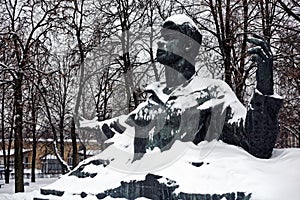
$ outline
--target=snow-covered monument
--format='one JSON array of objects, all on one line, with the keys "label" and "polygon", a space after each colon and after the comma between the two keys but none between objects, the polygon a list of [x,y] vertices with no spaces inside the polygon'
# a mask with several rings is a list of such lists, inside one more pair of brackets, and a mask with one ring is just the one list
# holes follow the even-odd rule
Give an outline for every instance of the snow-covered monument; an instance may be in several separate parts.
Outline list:
[{"label": "snow-covered monument", "polygon": [[[107,138],[106,142],[108,146],[103,152],[82,162],[72,171],[53,184],[41,189],[41,199],[55,198],[68,199],[112,199],[116,198],[131,199],[215,199],[257,199],[262,198],[260,191],[261,187],[269,187],[270,183],[268,179],[270,174],[260,174],[261,170],[269,170],[273,169],[265,159],[276,160],[276,156],[282,155],[283,151],[276,150],[272,157],[272,153],[278,133],[278,127],[277,116],[283,100],[274,94],[273,86],[272,55],[268,45],[263,39],[257,36],[249,37],[249,42],[257,46],[249,50],[258,66],[257,75],[257,85],[248,109],[244,107],[227,84],[220,80],[204,79],[195,75],[194,61],[200,47],[202,36],[193,21],[185,15],[174,15],[165,20],[161,33],[165,41],[158,43],[157,60],[166,66],[166,82],[150,84],[146,89],[150,95],[146,102],[142,103],[131,114],[100,122],[93,122],[91,128],[98,127]],[[276,194],[277,188],[273,187],[269,192]],[[250,182],[246,181],[248,175],[253,178]],[[268,180],[264,183],[259,184],[261,179]],[[261,169],[255,168],[256,164],[261,165]]]}]

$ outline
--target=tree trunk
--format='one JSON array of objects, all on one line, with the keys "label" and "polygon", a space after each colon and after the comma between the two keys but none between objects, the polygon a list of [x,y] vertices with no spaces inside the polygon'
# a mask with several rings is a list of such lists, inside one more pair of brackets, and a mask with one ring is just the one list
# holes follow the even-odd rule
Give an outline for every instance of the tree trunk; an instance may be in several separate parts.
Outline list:
[{"label": "tree trunk", "polygon": [[[247,54],[247,35],[245,34],[244,33],[243,37],[241,49],[241,55],[239,68],[235,71],[236,93],[237,98],[241,101],[240,102],[244,104],[244,97],[245,85],[246,79],[248,75],[248,72],[245,71],[245,66]],[[246,33],[248,32],[248,2],[247,0],[243,0],[243,32]]]},{"label": "tree trunk", "polygon": [[8,184],[9,184],[10,167],[10,151],[12,144],[13,129],[14,125],[15,109],[13,109],[12,120],[10,125],[11,125],[10,133],[8,143],[8,147],[7,160],[6,164],[7,163],[5,170],[5,183]]},{"label": "tree trunk", "polygon": [[57,147],[58,136],[57,135],[57,131],[53,122],[52,121],[52,116],[50,111],[50,107],[46,98],[43,94],[39,87],[38,89],[39,91],[43,100],[45,106],[44,106],[46,113],[47,119],[48,117],[49,122],[53,135],[53,144],[54,152],[57,158],[61,165],[65,166],[64,167],[69,173],[70,169],[66,162],[62,159],[59,153],[59,151]]},{"label": "tree trunk", "polygon": [[[2,86],[2,91],[1,108],[1,126],[2,142],[3,158],[4,162],[4,166],[5,168],[7,164],[6,160],[7,161],[6,149],[5,136],[5,118],[4,120],[5,114],[4,115],[5,109],[5,104],[4,106],[5,101],[5,88],[3,84]],[[5,173],[5,181],[7,178],[7,173]]]},{"label": "tree trunk", "polygon": [[[15,117],[15,140],[14,145],[15,153],[14,151],[15,179],[15,192],[24,192],[24,187],[23,166],[23,143],[22,139],[23,117],[23,112],[22,91],[22,82],[23,76],[22,72],[18,72],[17,74],[17,78],[15,79],[14,92],[14,107],[16,116]],[[20,65],[20,71],[21,71],[22,67]]]},{"label": "tree trunk", "polygon": [[269,0],[260,0],[260,2],[262,21],[263,34],[266,40],[270,43],[271,31],[271,18],[269,8]]},{"label": "tree trunk", "polygon": [[35,136],[33,137],[32,152],[33,150],[32,155],[32,161],[31,176],[31,182],[36,182],[35,167],[36,169],[36,155],[37,151],[36,153],[37,149],[36,151],[37,147],[37,142]]},{"label": "tree trunk", "polygon": [[73,160],[72,161],[73,168],[75,168],[77,166],[78,162],[78,152],[77,147],[76,134],[76,130],[74,118],[72,118],[71,131],[72,149],[73,147],[72,156]]},{"label": "tree trunk", "polygon": [[[225,22],[223,22],[225,27],[223,29],[225,36],[223,39],[224,58],[225,74],[225,81],[233,90],[233,79],[232,81],[233,68],[231,64],[231,57],[232,39],[230,21],[231,19],[230,0],[227,0],[226,3],[226,9],[225,18]],[[220,7],[219,9],[222,10],[221,5],[221,3],[219,3]],[[221,20],[221,24],[222,22],[224,20]]]},{"label": "tree trunk", "polygon": [[[232,71],[234,70],[232,70],[230,58],[231,50],[225,43],[224,45],[224,60],[225,76],[225,81],[230,87],[231,88],[233,89],[232,76]],[[226,41],[223,42],[226,43]]]},{"label": "tree trunk", "polygon": [[[150,39],[150,47],[149,52],[150,56],[151,66],[152,66],[155,77],[155,81],[159,81],[159,76],[157,68],[155,64],[154,52],[153,51],[154,35],[153,27],[151,26]],[[151,25],[152,25],[153,24],[151,20]]]},{"label": "tree trunk", "polygon": [[36,160],[37,147],[36,130],[36,121],[37,123],[36,116],[36,111],[35,106],[34,95],[32,95],[32,123],[33,121],[32,128],[32,137],[33,141],[32,146],[32,157],[31,174],[31,182],[35,182],[35,176]]},{"label": "tree trunk", "polygon": [[230,23],[229,25],[230,17],[230,1],[228,0],[226,2],[226,6],[225,21],[223,15],[222,2],[221,0],[217,0],[215,3],[211,0],[209,2],[209,6],[214,20],[216,32],[217,39],[219,44],[223,61],[225,71],[224,73],[225,81],[232,89],[233,87],[232,76],[233,70],[231,66],[231,52],[230,41],[231,43],[230,34]]},{"label": "tree trunk", "polygon": [[[64,132],[63,130],[64,128],[64,119],[63,115],[61,116],[60,117],[59,128],[59,132],[60,142],[59,140],[60,148],[60,155],[63,160],[65,160],[64,151],[65,153],[64,142],[64,134],[63,136]],[[65,165],[62,164],[61,167],[62,165],[62,174],[65,174],[67,169],[66,170]]]}]

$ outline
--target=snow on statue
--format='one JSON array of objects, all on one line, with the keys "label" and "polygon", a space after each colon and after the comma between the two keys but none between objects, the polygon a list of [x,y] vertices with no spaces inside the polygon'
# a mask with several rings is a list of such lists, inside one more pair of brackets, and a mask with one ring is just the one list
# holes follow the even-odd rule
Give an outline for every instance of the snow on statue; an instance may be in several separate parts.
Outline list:
[{"label": "snow on statue", "polygon": [[[256,179],[248,184],[246,174],[253,174],[253,179],[258,174],[262,174],[260,169],[254,167],[260,160],[252,157],[265,158],[270,158],[278,133],[278,127],[277,116],[283,100],[274,94],[273,87],[272,56],[269,46],[261,37],[255,35],[247,40],[256,46],[248,51],[252,56],[253,61],[257,63],[257,85],[248,110],[240,103],[234,93],[226,83],[220,80],[204,79],[195,75],[195,59],[201,43],[202,36],[193,21],[185,15],[175,15],[166,19],[161,30],[163,41],[158,42],[157,60],[165,66],[166,83],[152,83],[146,89],[150,95],[146,102],[142,103],[132,112],[128,115],[96,123],[107,137],[106,143],[110,144],[103,152],[82,162],[71,172],[63,177],[55,183],[42,189],[42,194],[52,194],[58,196],[77,195],[83,198],[91,196],[103,199],[107,197],[133,199],[144,197],[152,199],[250,199],[252,191],[255,198],[261,194],[260,179]],[[234,164],[223,158],[232,156],[233,148],[240,157]],[[247,169],[242,171],[245,176],[231,174],[238,171],[241,163],[245,166],[250,166],[252,170]],[[270,188],[270,194],[278,191],[274,185],[267,182],[262,186]],[[242,147],[243,149],[215,141],[205,145],[205,141],[209,141],[219,139],[226,143]],[[260,166],[267,169],[271,168],[267,162],[261,162]],[[269,180],[267,176],[262,179]],[[269,199],[274,199],[272,195]],[[226,146],[227,150],[223,151]]]},{"label": "snow on statue", "polygon": [[[149,85],[146,89],[151,95],[149,99],[130,114],[126,122],[135,128],[134,149],[135,159],[142,157],[146,150],[157,147],[162,150],[169,149],[176,140],[187,141],[192,141],[196,144],[204,140],[220,139],[227,143],[236,145],[241,147],[253,155],[260,158],[268,158],[270,157],[278,135],[278,125],[277,116],[283,100],[275,96],[273,90],[273,84],[272,55],[269,47],[262,37],[256,36],[249,38],[249,42],[258,47],[251,48],[248,52],[253,55],[252,59],[256,62],[258,67],[256,76],[257,80],[257,89],[253,96],[248,110],[240,103],[233,92],[225,82],[219,80],[205,79],[195,76],[195,60],[201,43],[202,37],[198,29],[191,19],[184,15],[175,15],[166,19],[161,30],[161,35],[164,41],[158,42],[157,61],[165,65],[166,83],[156,83]],[[112,130],[107,124],[101,129],[109,138],[113,136],[116,130]]]}]

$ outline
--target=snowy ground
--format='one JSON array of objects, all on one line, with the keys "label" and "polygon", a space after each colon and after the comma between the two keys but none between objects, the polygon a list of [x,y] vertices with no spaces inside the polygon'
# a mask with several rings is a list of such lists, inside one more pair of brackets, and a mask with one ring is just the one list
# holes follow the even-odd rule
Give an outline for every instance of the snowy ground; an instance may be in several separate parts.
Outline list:
[{"label": "snowy ground", "polygon": [[[4,193],[13,193],[13,184],[7,185],[0,189],[0,200],[31,200],[35,197],[54,200],[74,200],[81,199],[79,194],[82,192],[89,194],[84,200],[97,200],[95,194],[108,188],[113,188],[119,185],[121,180],[125,181],[142,179],[144,177],[143,172],[135,174],[131,173],[128,167],[136,169],[141,169],[145,165],[157,164],[164,161],[169,162],[169,164],[152,172],[152,173],[164,176],[176,181],[180,185],[177,192],[198,193],[215,193],[220,194],[230,192],[241,192],[252,193],[252,200],[299,200],[300,176],[300,149],[274,149],[272,158],[268,159],[259,159],[252,156],[239,147],[226,144],[220,141],[212,141],[211,143],[203,142],[196,146],[189,143],[175,142],[174,147],[154,157],[150,154],[133,164],[126,166],[128,162],[123,163],[121,158],[115,161],[119,161],[118,166],[127,170],[123,171],[117,170],[113,166],[104,168],[100,166],[99,167],[87,166],[84,171],[97,172],[98,175],[94,178],[78,178],[74,176],[64,175],[54,183],[55,179],[39,179],[36,184],[30,184],[26,189],[26,193],[12,194],[2,194]],[[43,196],[39,194],[39,187],[64,191],[66,192],[62,197],[52,196]],[[173,150],[186,148],[182,154],[171,162],[165,158],[170,158],[170,154],[178,154]],[[197,167],[191,165],[191,162],[203,162],[203,166]],[[108,148],[106,156],[114,154]],[[92,159],[97,159],[104,156],[100,154]],[[105,200],[113,199],[108,196]],[[141,200],[146,198],[138,198]]]},{"label": "snowy ground", "polygon": [[[46,196],[41,197],[40,192],[40,188],[41,188],[50,184],[58,180],[58,178],[39,178],[41,179],[37,179],[35,183],[31,183],[29,179],[25,179],[25,182],[29,182],[29,186],[25,186],[25,192],[23,193],[19,193],[15,194],[14,191],[14,180],[10,180],[10,184],[2,185],[0,189],[0,200],[33,200],[34,198],[35,197],[48,198],[52,200],[61,199],[61,198],[53,196],[45,197]],[[68,197],[64,197],[65,200],[76,200],[77,198],[73,196],[69,196],[69,199]],[[146,200],[146,198],[140,198],[136,200]],[[0,180],[0,184],[2,184],[4,180]],[[112,198],[107,198],[104,200],[109,200]],[[86,200],[89,200],[89,198],[86,198]],[[112,199],[115,200],[119,200],[117,199]]]},{"label": "snowy ground", "polygon": [[[29,183],[29,186],[25,186],[25,193],[22,193],[14,194],[14,184],[15,184],[13,179],[11,179],[9,184],[2,185],[0,189],[0,200],[24,200],[22,199],[26,200],[28,199],[33,200],[33,196],[34,196],[38,195],[41,187],[48,185],[58,180],[58,178],[38,178],[35,183],[31,183],[30,180],[31,179],[25,179],[24,181]],[[3,184],[4,182],[4,180],[0,180],[0,183]]]}]

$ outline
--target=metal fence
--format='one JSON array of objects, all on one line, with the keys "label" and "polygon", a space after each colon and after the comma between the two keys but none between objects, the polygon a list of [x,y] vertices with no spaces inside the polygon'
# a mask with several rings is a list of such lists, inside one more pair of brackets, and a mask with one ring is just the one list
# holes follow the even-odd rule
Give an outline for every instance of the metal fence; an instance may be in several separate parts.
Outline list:
[{"label": "metal fence", "polygon": [[278,140],[277,141],[276,147],[279,148],[300,148],[299,136],[292,134],[291,133],[282,131],[279,136]]}]

